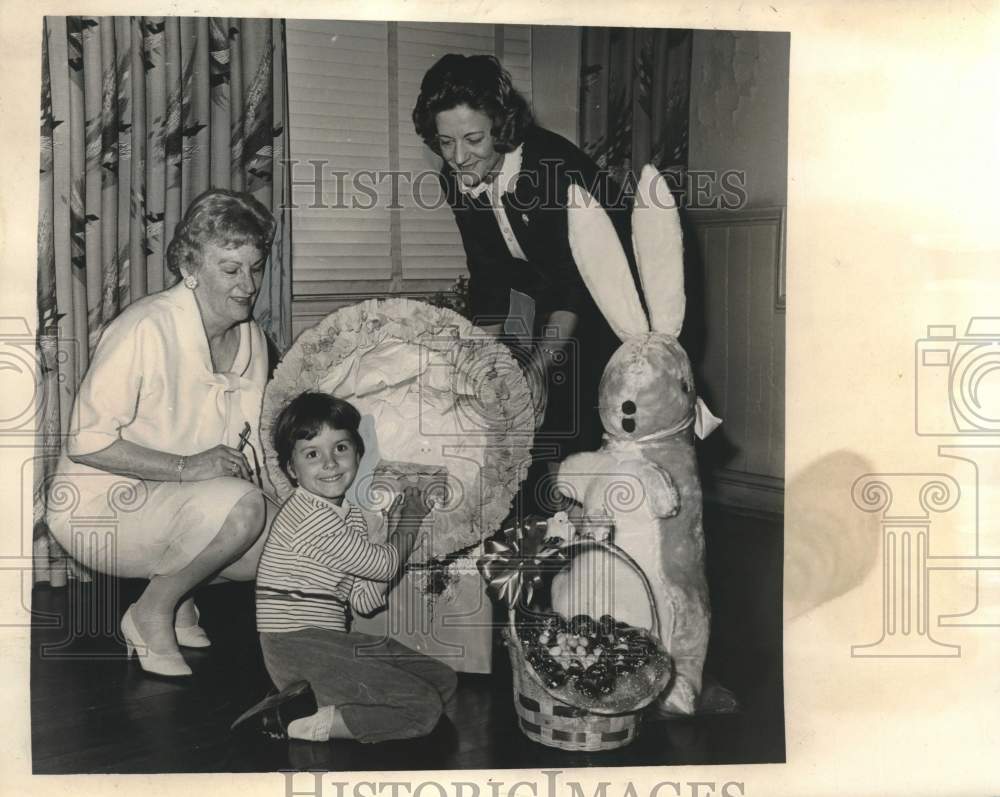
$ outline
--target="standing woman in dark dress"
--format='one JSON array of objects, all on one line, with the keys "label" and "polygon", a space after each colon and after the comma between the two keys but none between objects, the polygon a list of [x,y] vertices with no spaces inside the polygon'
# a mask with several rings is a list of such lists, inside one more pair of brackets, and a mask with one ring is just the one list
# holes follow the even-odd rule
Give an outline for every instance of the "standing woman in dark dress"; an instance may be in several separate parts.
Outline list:
[{"label": "standing woman in dark dress", "polygon": [[443,158],[442,185],[460,231],[469,269],[472,320],[484,329],[505,339],[525,366],[539,426],[536,436],[535,460],[524,491],[525,511],[552,511],[543,479],[548,467],[576,451],[597,449],[602,431],[597,411],[597,387],[605,365],[618,343],[586,289],[572,255],[568,238],[567,193],[572,182],[580,184],[607,209],[632,264],[628,201],[588,155],[562,137],[535,125],[525,99],[513,88],[510,76],[495,57],[447,54],[425,74],[413,113],[414,128],[430,149]]}]

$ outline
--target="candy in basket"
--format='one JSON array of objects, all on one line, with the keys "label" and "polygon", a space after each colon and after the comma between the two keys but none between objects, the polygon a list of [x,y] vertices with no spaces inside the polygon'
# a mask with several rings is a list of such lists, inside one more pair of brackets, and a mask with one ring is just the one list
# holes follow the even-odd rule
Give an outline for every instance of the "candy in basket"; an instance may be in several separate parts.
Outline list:
[{"label": "candy in basket", "polygon": [[643,571],[629,556],[609,543],[583,539],[571,542],[545,536],[547,521],[532,519],[506,532],[501,540],[490,540],[478,565],[493,597],[507,605],[508,619],[505,635],[512,663],[515,707],[522,731],[530,738],[545,745],[574,750],[600,750],[618,748],[631,742],[637,734],[641,710],[652,702],[669,684],[673,671],[671,658],[658,641],[657,630],[629,626],[608,615],[595,618],[583,614],[568,619],[538,605],[545,604],[547,587],[555,573],[572,565],[577,553],[599,546],[632,567],[649,587]]}]

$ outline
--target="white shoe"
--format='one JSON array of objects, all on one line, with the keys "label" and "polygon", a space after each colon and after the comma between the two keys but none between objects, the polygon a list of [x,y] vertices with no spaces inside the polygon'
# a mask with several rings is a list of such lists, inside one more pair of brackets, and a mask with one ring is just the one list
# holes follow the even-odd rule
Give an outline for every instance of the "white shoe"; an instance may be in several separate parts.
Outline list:
[{"label": "white shoe", "polygon": [[189,598],[195,614],[195,624],[188,626],[180,626],[175,623],[174,629],[178,644],[185,647],[194,648],[207,648],[211,646],[211,641],[204,629],[197,623],[200,618],[200,613],[193,600]]},{"label": "white shoe", "polygon": [[143,640],[138,631],[132,618],[133,604],[126,611],[122,619],[120,627],[126,643],[127,656],[137,654],[140,666],[145,672],[165,676],[173,677],[190,676],[192,672],[180,652],[162,653],[154,653]]}]

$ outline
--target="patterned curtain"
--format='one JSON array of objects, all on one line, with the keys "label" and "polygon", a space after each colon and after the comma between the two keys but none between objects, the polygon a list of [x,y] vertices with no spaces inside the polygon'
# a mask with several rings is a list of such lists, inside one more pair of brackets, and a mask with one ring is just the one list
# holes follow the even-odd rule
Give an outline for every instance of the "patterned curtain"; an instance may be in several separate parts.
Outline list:
[{"label": "patterned curtain", "polygon": [[284,159],[287,123],[284,21],[265,18],[46,17],[43,37],[38,258],[39,357],[43,387],[35,478],[35,579],[65,582],[65,558],[44,527],[45,482],[54,465],[76,391],[102,330],[128,303],[169,286],[175,279],[165,266],[165,252],[173,230],[193,197],[212,186],[250,192],[276,215],[278,232],[254,315],[280,351],[291,345],[289,174]]},{"label": "patterned curtain", "polygon": [[615,28],[584,28],[582,38],[580,139],[584,150],[623,183],[628,172],[637,172],[647,162],[655,163],[662,171],[674,172],[682,179],[687,165],[692,32],[688,30]]}]

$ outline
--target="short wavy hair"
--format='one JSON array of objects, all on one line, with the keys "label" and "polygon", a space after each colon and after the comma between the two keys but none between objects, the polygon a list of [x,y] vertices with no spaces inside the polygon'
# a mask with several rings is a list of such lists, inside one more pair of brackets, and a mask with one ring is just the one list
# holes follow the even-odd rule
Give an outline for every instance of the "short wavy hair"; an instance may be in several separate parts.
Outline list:
[{"label": "short wavy hair", "polygon": [[201,267],[205,244],[209,243],[228,248],[251,244],[263,255],[269,253],[276,229],[276,223],[270,211],[250,194],[221,189],[209,189],[194,199],[175,229],[174,236],[167,248],[167,266],[172,273],[181,276],[181,269],[193,274]]},{"label": "short wavy hair", "polygon": [[275,420],[272,432],[272,442],[277,455],[279,468],[290,479],[294,481],[288,467],[297,441],[314,439],[325,427],[347,432],[355,447],[360,460],[365,450],[364,442],[359,431],[361,416],[357,408],[349,402],[326,393],[306,391],[289,401],[280,411]]},{"label": "short wavy hair", "polygon": [[425,73],[412,115],[416,132],[431,150],[440,156],[440,147],[437,141],[436,114],[464,105],[490,116],[495,150],[501,153],[511,152],[522,143],[525,130],[534,122],[526,99],[513,87],[510,75],[495,57],[486,55],[465,56],[458,54],[446,54]]}]

